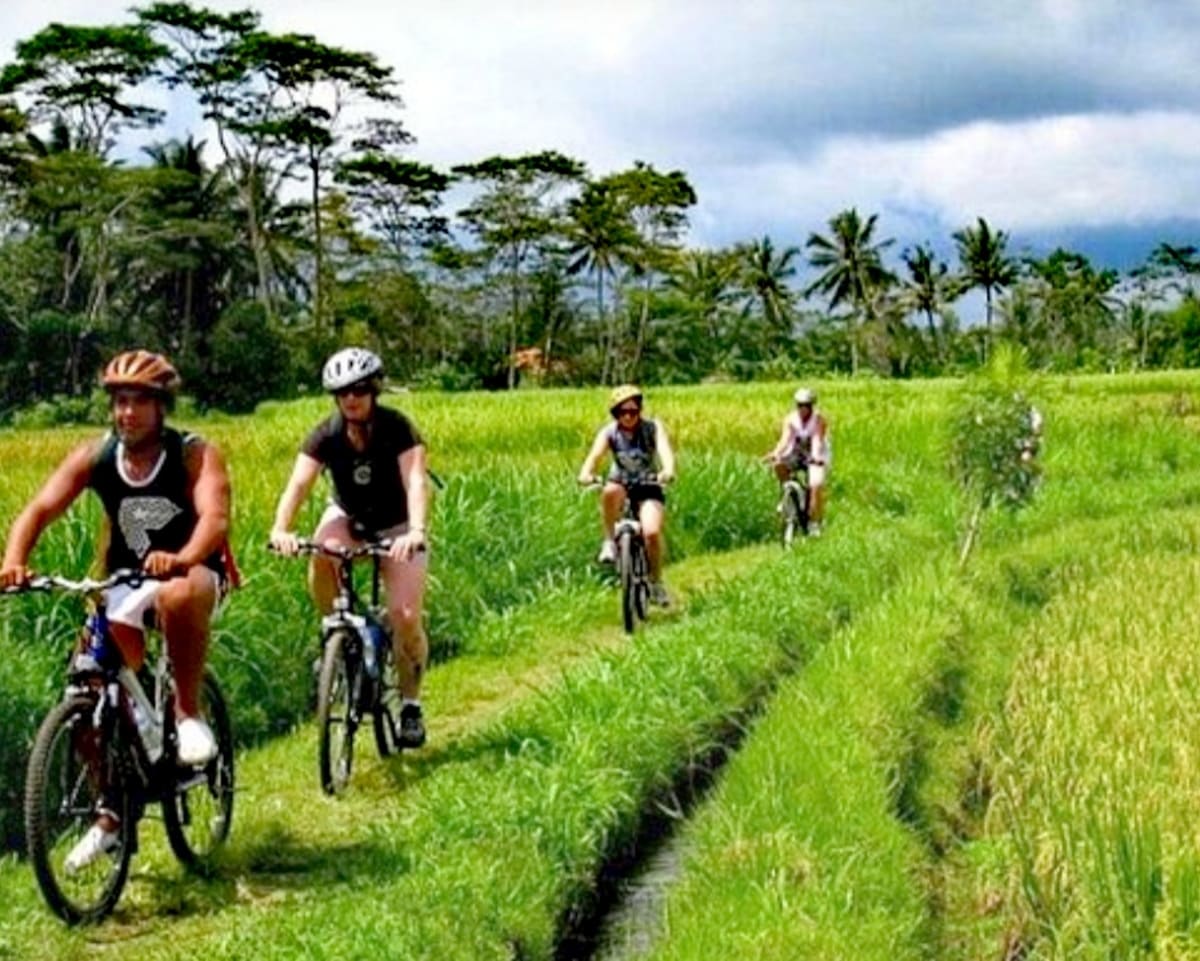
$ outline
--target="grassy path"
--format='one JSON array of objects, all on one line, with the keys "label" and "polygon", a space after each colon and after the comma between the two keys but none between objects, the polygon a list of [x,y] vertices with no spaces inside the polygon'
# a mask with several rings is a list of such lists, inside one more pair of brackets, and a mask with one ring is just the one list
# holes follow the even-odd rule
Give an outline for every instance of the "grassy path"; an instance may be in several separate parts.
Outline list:
[{"label": "grassy path", "polygon": [[[491,622],[466,653],[431,670],[426,696],[432,738],[425,750],[387,762],[379,761],[368,736],[359,741],[351,791],[341,799],[322,796],[316,785],[316,729],[310,724],[239,757],[239,790],[233,835],[220,877],[207,882],[184,874],[165,849],[158,824],[147,824],[129,885],[112,921],[83,932],[67,930],[45,912],[28,867],[10,856],[0,867],[0,898],[6,906],[0,925],[0,958],[84,958],[137,946],[141,957],[156,958],[171,946],[199,937],[218,938],[232,910],[257,913],[320,898],[329,885],[353,885],[381,870],[392,854],[377,844],[376,822],[397,817],[406,790],[443,768],[471,764],[479,733],[519,703],[542,697],[561,684],[572,666],[635,644],[618,628],[615,592],[598,587],[563,595],[552,595]],[[654,614],[650,630],[686,619],[689,604],[779,555],[776,548],[763,546],[691,558],[671,567],[670,578],[678,602],[672,611]]]}]

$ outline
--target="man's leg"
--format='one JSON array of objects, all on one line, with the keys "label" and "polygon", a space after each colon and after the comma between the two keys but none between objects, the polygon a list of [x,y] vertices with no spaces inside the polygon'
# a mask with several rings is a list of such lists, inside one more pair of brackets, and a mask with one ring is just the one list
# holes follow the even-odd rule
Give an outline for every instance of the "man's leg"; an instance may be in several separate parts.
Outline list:
[{"label": "man's leg", "polygon": [[186,575],[165,582],[157,597],[156,604],[160,627],[167,640],[177,691],[176,714],[178,718],[199,716],[198,695],[205,663],[211,617],[216,605],[218,584],[212,570],[201,564],[189,569]]}]

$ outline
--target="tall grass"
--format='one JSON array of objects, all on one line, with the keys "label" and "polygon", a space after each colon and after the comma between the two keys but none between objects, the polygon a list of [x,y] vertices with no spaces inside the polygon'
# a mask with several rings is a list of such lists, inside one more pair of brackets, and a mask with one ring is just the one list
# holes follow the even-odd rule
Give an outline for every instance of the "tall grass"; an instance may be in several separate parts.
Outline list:
[{"label": "tall grass", "polygon": [[[526,604],[546,591],[596,583],[591,561],[599,539],[597,504],[574,486],[574,475],[605,412],[605,394],[598,390],[467,395],[411,394],[385,400],[409,412],[426,438],[433,468],[447,485],[435,498],[428,617],[433,656],[441,659],[468,645],[485,616]],[[317,622],[304,592],[302,565],[269,555],[264,548],[275,505],[302,437],[329,409],[325,399],[265,405],[251,418],[216,418],[188,425],[221,446],[228,462],[234,490],[233,543],[246,576],[245,588],[230,600],[216,630],[210,656],[226,689],[239,739],[252,742],[287,730],[307,712]],[[790,394],[786,387],[676,389],[651,392],[649,409],[667,423],[680,456],[680,482],[669,492],[668,550],[673,558],[765,540],[773,535],[774,482],[756,458],[771,446]],[[846,387],[831,418],[850,455],[835,473],[835,496],[900,517],[912,507],[908,488],[935,434],[941,392],[920,384],[889,391],[874,383]],[[77,604],[27,598],[0,605],[0,656],[21,662],[23,671],[0,674],[0,824],[0,835],[11,839],[16,827],[21,774],[37,718],[54,699],[64,652],[80,616]],[[97,431],[0,432],[0,457],[6,465],[5,484],[0,487],[0,518],[9,523],[63,454]],[[32,561],[38,569],[80,574],[90,566],[100,512],[90,496],[45,535]],[[311,530],[321,510],[322,492],[312,496],[297,525]],[[875,443],[883,409],[892,412],[887,446]]]}]

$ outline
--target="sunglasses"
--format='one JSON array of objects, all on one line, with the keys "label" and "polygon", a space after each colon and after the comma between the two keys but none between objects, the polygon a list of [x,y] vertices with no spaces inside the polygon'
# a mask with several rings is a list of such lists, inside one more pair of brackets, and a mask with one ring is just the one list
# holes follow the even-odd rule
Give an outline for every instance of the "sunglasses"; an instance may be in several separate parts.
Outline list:
[{"label": "sunglasses", "polygon": [[637,416],[640,412],[641,408],[637,406],[625,406],[617,408],[616,413],[616,417],[626,417]]},{"label": "sunglasses", "polygon": [[335,391],[335,396],[340,398],[345,397],[362,397],[372,393],[371,387],[367,384],[359,383]]}]

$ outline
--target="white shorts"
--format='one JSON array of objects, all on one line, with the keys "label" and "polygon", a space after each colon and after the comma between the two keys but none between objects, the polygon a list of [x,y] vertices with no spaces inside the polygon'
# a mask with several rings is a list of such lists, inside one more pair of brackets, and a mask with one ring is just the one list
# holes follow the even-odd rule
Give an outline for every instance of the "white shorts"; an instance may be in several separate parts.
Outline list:
[{"label": "white shorts", "polygon": [[[365,541],[354,536],[351,518],[337,503],[329,503],[322,515],[314,532],[313,539],[319,540],[328,535],[326,528],[331,525],[346,525],[341,533],[347,534],[351,542],[350,546],[359,546]],[[404,522],[381,531],[376,534],[376,540],[395,540],[408,532],[409,528],[408,522]],[[401,563],[423,567],[428,565],[428,546],[426,549],[414,554],[408,562],[396,562],[386,559],[390,563]]]},{"label": "white shorts", "polygon": [[[105,595],[105,601],[108,620],[120,624],[142,631],[147,629],[147,614],[153,611],[158,594],[167,582],[156,579],[147,579],[136,587],[126,584],[119,585],[108,590]],[[214,614],[222,597],[221,579],[217,572],[206,566],[205,570],[212,576],[214,591]]]},{"label": "white shorts", "polygon": [[[818,465],[809,461],[806,466],[807,470],[806,477],[808,487],[812,488],[825,486],[830,460],[828,453],[824,462]],[[805,461],[793,452],[785,456],[782,461],[793,473],[805,465]]]}]

